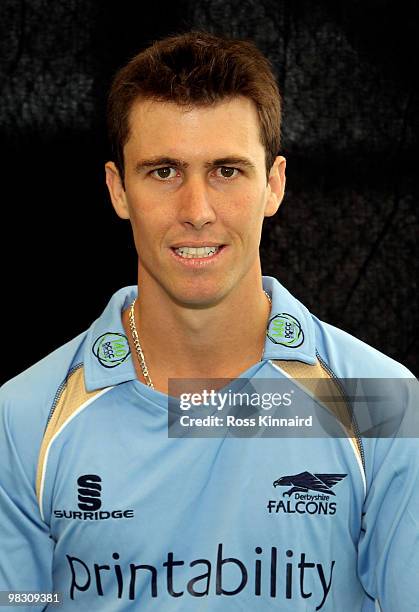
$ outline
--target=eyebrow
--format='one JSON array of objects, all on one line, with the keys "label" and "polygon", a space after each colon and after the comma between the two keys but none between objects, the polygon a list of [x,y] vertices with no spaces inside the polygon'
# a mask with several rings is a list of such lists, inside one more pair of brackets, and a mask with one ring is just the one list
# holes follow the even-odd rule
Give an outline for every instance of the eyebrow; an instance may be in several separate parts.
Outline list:
[{"label": "eyebrow", "polygon": [[[188,168],[190,164],[182,160],[166,156],[164,157],[155,157],[148,159],[138,160],[135,165],[135,172],[138,173],[147,168],[161,166],[170,166],[184,169]],[[226,156],[228,157],[218,158],[208,162],[203,165],[207,168],[212,168],[216,167],[237,165],[246,167],[255,171],[256,168],[254,163],[246,157],[234,156]]]}]

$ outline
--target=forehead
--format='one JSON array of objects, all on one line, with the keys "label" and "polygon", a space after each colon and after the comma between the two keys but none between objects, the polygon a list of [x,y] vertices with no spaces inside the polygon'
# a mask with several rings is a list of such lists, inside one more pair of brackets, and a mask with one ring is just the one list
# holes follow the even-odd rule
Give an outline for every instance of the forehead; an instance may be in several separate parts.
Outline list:
[{"label": "forehead", "polygon": [[129,137],[124,149],[125,155],[168,155],[221,156],[225,154],[247,154],[253,157],[264,156],[264,151],[260,137],[259,119],[254,101],[240,96],[215,103],[210,106],[198,106],[186,107],[170,102],[138,99],[133,105],[129,115]]}]

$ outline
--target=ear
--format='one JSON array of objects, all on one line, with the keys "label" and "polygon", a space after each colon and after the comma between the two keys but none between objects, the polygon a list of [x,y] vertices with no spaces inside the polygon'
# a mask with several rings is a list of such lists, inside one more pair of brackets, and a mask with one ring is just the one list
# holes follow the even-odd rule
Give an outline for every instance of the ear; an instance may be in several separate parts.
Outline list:
[{"label": "ear", "polygon": [[286,178],[285,172],[286,166],[286,159],[282,156],[277,156],[271,168],[268,181],[267,190],[267,199],[265,209],[265,216],[268,217],[273,216],[277,211],[284,197]]},{"label": "ear", "polygon": [[114,162],[107,162],[105,165],[106,182],[114,209],[119,217],[123,219],[130,219],[129,210],[125,190],[118,170]]}]

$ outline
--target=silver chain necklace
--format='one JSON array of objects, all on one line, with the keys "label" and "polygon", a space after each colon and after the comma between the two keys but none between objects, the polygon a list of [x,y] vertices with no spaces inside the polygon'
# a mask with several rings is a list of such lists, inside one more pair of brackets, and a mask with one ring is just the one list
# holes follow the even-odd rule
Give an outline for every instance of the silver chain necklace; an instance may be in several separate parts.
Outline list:
[{"label": "silver chain necklace", "polygon": [[[136,326],[135,319],[134,309],[137,297],[135,298],[132,303],[130,307],[129,316],[129,323],[131,331],[132,337],[136,351],[137,356],[141,369],[142,373],[147,385],[152,389],[155,389],[147,367]],[[270,304],[273,304],[270,296],[265,290],[264,292],[268,299]],[[263,358],[263,352],[262,355]]]}]

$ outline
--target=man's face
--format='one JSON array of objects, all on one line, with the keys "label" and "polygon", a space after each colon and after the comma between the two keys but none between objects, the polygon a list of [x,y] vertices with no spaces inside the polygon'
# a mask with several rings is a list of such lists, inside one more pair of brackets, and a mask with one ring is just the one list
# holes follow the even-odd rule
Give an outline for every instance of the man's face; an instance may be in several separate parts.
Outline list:
[{"label": "man's face", "polygon": [[275,213],[282,198],[285,181],[285,160],[279,156],[275,161],[268,184],[266,180],[265,152],[260,140],[257,112],[252,101],[242,96],[212,106],[184,108],[172,103],[143,100],[135,102],[130,114],[130,136],[124,148],[125,172],[125,191],[113,163],[107,163],[107,181],[113,203],[119,216],[130,219],[139,260],[139,284],[141,291],[153,285],[175,301],[184,305],[207,306],[217,303],[242,283],[251,283],[255,288],[260,271],[259,246],[263,219]]}]

